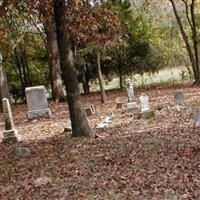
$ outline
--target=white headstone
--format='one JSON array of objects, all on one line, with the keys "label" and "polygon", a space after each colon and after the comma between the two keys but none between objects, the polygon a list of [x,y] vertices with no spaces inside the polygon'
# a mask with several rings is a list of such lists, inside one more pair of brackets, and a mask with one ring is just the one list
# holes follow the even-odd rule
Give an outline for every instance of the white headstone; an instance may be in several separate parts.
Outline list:
[{"label": "white headstone", "polygon": [[19,130],[15,129],[14,122],[11,109],[9,101],[7,98],[5,98],[2,100],[3,112],[4,123],[5,125],[5,130],[3,132],[3,142],[14,142],[21,141],[21,136],[18,131]]},{"label": "white headstone", "polygon": [[145,112],[150,110],[150,108],[149,97],[147,95],[143,93],[140,97],[141,108],[141,112]]},{"label": "white headstone", "polygon": [[48,104],[46,95],[46,91],[44,86],[38,86],[34,87],[29,87],[25,89],[26,94],[26,98],[28,106],[29,111],[27,112],[27,116],[29,120],[36,118],[48,118],[51,116],[51,112],[49,108],[48,109]]}]

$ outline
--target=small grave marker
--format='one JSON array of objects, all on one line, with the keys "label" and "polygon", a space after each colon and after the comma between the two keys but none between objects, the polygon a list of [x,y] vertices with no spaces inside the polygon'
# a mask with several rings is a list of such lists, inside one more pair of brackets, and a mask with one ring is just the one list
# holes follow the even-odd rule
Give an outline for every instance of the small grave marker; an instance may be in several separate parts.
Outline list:
[{"label": "small grave marker", "polygon": [[174,102],[175,106],[180,106],[184,104],[184,96],[183,92],[179,91],[177,92],[175,92],[174,95]]},{"label": "small grave marker", "polygon": [[140,113],[139,118],[148,119],[149,119],[155,116],[154,113],[154,112],[155,111],[151,110],[149,101],[149,97],[145,94],[143,93],[140,97],[141,108],[141,112]]},{"label": "small grave marker", "polygon": [[117,97],[116,100],[116,109],[122,109],[123,107],[123,102],[121,98],[119,97]]}]

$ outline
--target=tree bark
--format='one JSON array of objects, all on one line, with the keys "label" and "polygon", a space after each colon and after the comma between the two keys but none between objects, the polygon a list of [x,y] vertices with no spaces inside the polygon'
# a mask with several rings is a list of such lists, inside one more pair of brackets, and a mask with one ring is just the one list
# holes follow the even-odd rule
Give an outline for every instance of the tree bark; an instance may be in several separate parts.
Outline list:
[{"label": "tree bark", "polygon": [[62,76],[67,93],[68,104],[69,108],[72,127],[72,136],[76,137],[85,136],[89,136],[91,132],[91,130],[88,124],[85,113],[84,109],[81,102],[78,81],[77,73],[74,65],[72,48],[70,34],[66,28],[65,9],[65,0],[57,0],[54,4],[55,20],[56,24],[57,38],[61,64]]},{"label": "tree bark", "polygon": [[83,68],[85,69],[83,69],[81,74],[82,78],[81,77],[83,86],[84,94],[90,94],[90,89],[89,82],[86,75],[86,67]]},{"label": "tree bark", "polygon": [[0,53],[0,109],[2,112],[2,99],[4,98],[8,98],[10,100],[9,90],[8,85],[7,79],[4,67],[3,68],[2,57]]},{"label": "tree bark", "polygon": [[196,60],[196,57],[193,52],[191,45],[190,45],[188,36],[185,31],[180,17],[177,10],[176,4],[174,0],[168,0],[171,2],[173,9],[174,14],[180,30],[182,36],[185,44],[186,45],[186,49],[188,53],[192,67],[194,75],[195,81],[196,83],[200,83],[200,75],[198,67],[197,69],[197,64],[198,60]]},{"label": "tree bark", "polygon": [[97,71],[99,83],[101,96],[101,101],[102,103],[106,103],[107,99],[103,83],[103,78],[101,69],[100,56],[100,55],[97,51]]},{"label": "tree bark", "polygon": [[123,90],[124,87],[123,82],[123,77],[122,72],[119,66],[118,67],[119,81],[120,85],[120,89]]},{"label": "tree bark", "polygon": [[56,26],[54,16],[54,14],[46,16],[46,15],[45,11],[43,14],[44,20],[44,25],[46,36],[46,44],[48,55],[48,59],[50,68],[51,82],[52,96],[53,100],[57,102],[65,100],[64,99],[64,93],[62,81],[61,77],[60,60],[58,45],[57,41]]},{"label": "tree bark", "polygon": [[192,29],[192,37],[194,52],[196,64],[196,68],[198,76],[198,81],[196,82],[200,83],[200,75],[199,63],[199,59],[198,55],[199,57],[198,53],[199,55],[198,46],[198,39],[197,28],[195,16],[195,10],[194,8],[195,0],[192,0],[191,6],[190,7],[191,13]]}]

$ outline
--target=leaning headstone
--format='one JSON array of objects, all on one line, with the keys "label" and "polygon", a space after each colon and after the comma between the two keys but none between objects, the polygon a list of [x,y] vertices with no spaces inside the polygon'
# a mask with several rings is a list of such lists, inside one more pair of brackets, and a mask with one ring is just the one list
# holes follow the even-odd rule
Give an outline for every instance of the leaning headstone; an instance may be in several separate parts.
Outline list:
[{"label": "leaning headstone", "polygon": [[40,118],[50,118],[51,114],[51,110],[49,109],[46,95],[46,91],[44,86],[38,86],[34,87],[29,87],[25,89],[26,94],[26,98],[28,106],[29,111],[27,112],[27,116],[29,120]]},{"label": "leaning headstone", "polygon": [[90,106],[85,108],[85,112],[87,117],[89,117],[95,114],[95,106],[93,105]]},{"label": "leaning headstone", "polygon": [[195,111],[194,114],[194,124],[195,128],[199,128],[200,126],[200,111]]},{"label": "leaning headstone", "polygon": [[144,93],[140,96],[141,110],[139,117],[145,119],[149,119],[155,116],[154,113],[154,112],[155,111],[151,110],[149,101],[149,97],[145,94]]},{"label": "leaning headstone", "polygon": [[184,96],[183,92],[179,91],[177,92],[175,92],[174,95],[174,102],[175,106],[179,106],[184,104]]},{"label": "leaning headstone", "polygon": [[3,109],[3,115],[5,127],[5,130],[3,132],[3,137],[2,141],[6,143],[12,142],[16,142],[21,141],[21,136],[16,128],[15,128],[10,104],[8,99],[6,98],[5,97],[2,101]]}]

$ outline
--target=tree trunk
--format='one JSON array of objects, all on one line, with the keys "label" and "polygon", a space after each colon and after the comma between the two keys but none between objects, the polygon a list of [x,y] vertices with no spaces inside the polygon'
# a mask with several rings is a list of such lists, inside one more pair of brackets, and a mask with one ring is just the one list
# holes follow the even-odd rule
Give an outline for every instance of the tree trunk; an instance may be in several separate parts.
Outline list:
[{"label": "tree trunk", "polygon": [[88,79],[86,74],[87,68],[86,70],[86,66],[84,63],[84,66],[81,71],[81,81],[83,85],[84,94],[89,94],[90,92],[89,80]]},{"label": "tree trunk", "polygon": [[103,83],[103,78],[101,69],[100,56],[98,52],[97,53],[97,71],[99,83],[101,96],[101,101],[102,103],[106,103],[107,99]]},{"label": "tree trunk", "polygon": [[199,59],[198,55],[199,57],[198,53],[199,55],[198,48],[198,39],[197,28],[195,16],[195,10],[194,8],[195,0],[192,0],[191,6],[190,7],[191,13],[192,27],[191,25],[192,29],[192,38],[194,51],[195,59],[196,69],[198,76],[198,80],[194,80],[199,84],[200,84],[200,74],[199,63]]},{"label": "tree trunk", "polygon": [[76,71],[73,60],[73,54],[71,45],[71,41],[70,34],[66,28],[65,9],[65,0],[57,0],[54,4],[55,19],[56,25],[57,37],[60,56],[62,75],[66,89],[67,93],[68,104],[69,108],[72,127],[72,136],[76,137],[85,136],[89,136],[91,132],[91,130],[88,124],[85,113],[84,109],[81,102],[79,88],[78,83],[78,79]]},{"label": "tree trunk", "polygon": [[118,68],[119,80],[120,84],[120,88],[122,91],[124,87],[123,82],[123,77],[122,72],[119,66]]},{"label": "tree trunk", "polygon": [[4,67],[3,68],[2,57],[0,53],[0,109],[2,112],[2,99],[4,98],[8,98],[10,100],[9,90],[8,86],[7,79]]},{"label": "tree trunk", "polygon": [[191,45],[190,45],[188,37],[185,31],[180,17],[177,10],[176,4],[174,0],[169,0],[171,3],[173,8],[174,14],[180,30],[182,36],[185,44],[186,45],[186,49],[188,53],[192,67],[194,75],[195,81],[196,83],[200,83],[200,76],[199,69],[197,68],[195,56],[193,53]]},{"label": "tree trunk", "polygon": [[64,93],[62,81],[61,77],[60,60],[58,46],[57,40],[56,27],[55,20],[53,14],[50,16],[46,16],[46,13],[43,13],[44,20],[44,24],[46,36],[46,44],[48,55],[48,59],[50,68],[51,80],[52,98],[57,102],[64,100]]}]

